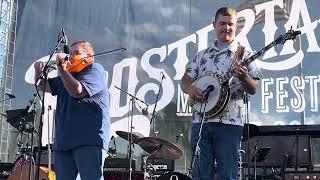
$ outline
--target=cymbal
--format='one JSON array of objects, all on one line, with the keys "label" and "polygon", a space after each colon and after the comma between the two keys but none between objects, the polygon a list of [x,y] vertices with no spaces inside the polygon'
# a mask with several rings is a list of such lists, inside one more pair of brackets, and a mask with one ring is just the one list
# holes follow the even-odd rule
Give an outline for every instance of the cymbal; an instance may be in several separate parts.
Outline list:
[{"label": "cymbal", "polygon": [[[246,123],[245,125],[244,123],[244,126],[242,136],[242,141],[245,141],[255,136],[259,135],[259,129],[257,125],[251,124]],[[248,135],[248,128],[249,130],[249,138]]]},{"label": "cymbal", "polygon": [[177,146],[165,140],[159,138],[153,137],[143,137],[145,138],[141,138],[139,143],[138,144],[142,149],[151,154],[152,157],[166,159],[170,159],[172,160],[180,158],[182,155],[182,150]]},{"label": "cymbal", "polygon": [[[116,134],[120,137],[128,141],[130,141],[130,134],[132,133],[121,131],[116,131]],[[142,137],[139,136],[133,133],[132,134],[132,142],[136,144],[139,142]]]}]

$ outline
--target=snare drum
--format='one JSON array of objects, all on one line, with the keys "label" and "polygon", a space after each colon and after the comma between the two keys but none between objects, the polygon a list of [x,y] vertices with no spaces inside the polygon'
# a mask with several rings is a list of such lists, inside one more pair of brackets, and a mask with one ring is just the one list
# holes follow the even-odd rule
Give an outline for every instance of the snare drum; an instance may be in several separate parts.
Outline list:
[{"label": "snare drum", "polygon": [[178,172],[168,172],[164,174],[157,178],[157,180],[191,180],[191,178],[185,175]]}]

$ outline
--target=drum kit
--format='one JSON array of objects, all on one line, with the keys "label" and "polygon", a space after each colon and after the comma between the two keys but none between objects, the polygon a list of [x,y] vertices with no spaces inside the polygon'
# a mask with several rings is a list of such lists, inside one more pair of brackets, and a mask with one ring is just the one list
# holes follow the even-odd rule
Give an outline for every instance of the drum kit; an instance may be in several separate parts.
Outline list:
[{"label": "drum kit", "polygon": [[[50,145],[43,147],[39,149],[33,146],[33,142],[35,138],[34,134],[38,134],[38,130],[36,128],[37,122],[36,124],[35,118],[36,114],[34,110],[30,111],[28,106],[27,108],[23,109],[7,110],[6,113],[1,113],[2,116],[6,117],[6,121],[13,127],[17,129],[17,146],[16,159],[13,164],[13,167],[8,177],[8,180],[23,179],[30,179],[35,173],[36,169],[34,157],[36,151],[40,151],[42,152],[47,151],[51,151]],[[51,162],[51,161],[49,156],[48,168],[40,165],[39,170],[39,178],[49,180],[55,179],[55,175],[51,168]]]},{"label": "drum kit", "polygon": [[143,168],[144,172],[144,180],[190,180],[192,179],[182,173],[176,172],[169,172],[171,171],[166,172],[159,176],[154,174],[154,169],[152,165],[153,164],[147,163],[147,159],[150,158],[154,158],[171,160],[175,160],[180,158],[183,154],[182,150],[176,145],[172,143],[157,137],[141,137],[132,133],[121,131],[116,131],[116,134],[120,137],[128,141],[132,140],[133,143],[138,145],[146,152],[150,154],[151,155],[146,156],[143,158],[144,164]]}]

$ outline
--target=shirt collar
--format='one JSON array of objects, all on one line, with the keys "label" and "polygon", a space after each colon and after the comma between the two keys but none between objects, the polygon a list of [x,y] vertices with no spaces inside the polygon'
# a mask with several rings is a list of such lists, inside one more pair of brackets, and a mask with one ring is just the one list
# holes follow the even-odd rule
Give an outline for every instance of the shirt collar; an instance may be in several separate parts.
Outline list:
[{"label": "shirt collar", "polygon": [[[233,53],[235,53],[237,50],[239,42],[238,42],[235,38],[231,44],[225,48],[221,50],[221,52],[223,52],[227,50],[229,50]],[[217,40],[215,40],[213,44],[210,45],[209,50],[209,51],[213,51],[211,50],[214,49],[217,51],[220,51],[219,48],[215,45],[217,45]]]}]

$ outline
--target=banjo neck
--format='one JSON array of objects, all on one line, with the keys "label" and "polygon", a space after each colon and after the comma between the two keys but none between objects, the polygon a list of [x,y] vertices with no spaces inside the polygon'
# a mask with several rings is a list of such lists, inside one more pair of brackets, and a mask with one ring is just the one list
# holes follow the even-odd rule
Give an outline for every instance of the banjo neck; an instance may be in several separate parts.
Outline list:
[{"label": "banjo neck", "polygon": [[[263,48],[253,55],[248,58],[243,60],[240,65],[247,66],[255,60],[262,55],[271,48],[275,46],[276,45],[280,44],[284,44],[284,42],[290,39],[294,40],[296,36],[300,34],[302,32],[298,31],[295,31],[291,29],[286,34],[282,35],[281,35],[275,40]],[[232,72],[233,71],[228,71],[225,75],[221,77],[222,83],[224,85],[228,83],[229,79],[233,77]]]}]

